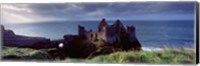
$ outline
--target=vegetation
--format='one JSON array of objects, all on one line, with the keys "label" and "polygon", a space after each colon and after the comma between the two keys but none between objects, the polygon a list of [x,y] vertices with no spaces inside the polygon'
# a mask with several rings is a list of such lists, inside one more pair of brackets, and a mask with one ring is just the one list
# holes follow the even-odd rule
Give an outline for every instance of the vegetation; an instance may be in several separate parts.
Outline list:
[{"label": "vegetation", "polygon": [[195,58],[195,53],[190,50],[181,49],[178,49],[174,50],[169,50],[153,51],[137,51],[121,52],[117,52],[107,55],[103,55],[95,57],[87,61],[91,62],[95,62],[100,63],[98,62],[109,63],[148,63],[165,64],[169,64],[167,63],[174,64],[188,64],[195,63],[196,57]]},{"label": "vegetation", "polygon": [[[151,51],[131,51],[125,52],[127,51],[117,51],[113,53],[105,55],[101,54],[97,56],[91,57],[84,59],[75,58],[63,57],[62,61],[61,59],[57,59],[60,61],[71,62],[79,62],[96,63],[147,63],[164,64],[195,64],[196,58],[196,54],[193,50],[185,49],[163,49],[165,50]],[[2,53],[1,53],[3,57],[10,55],[14,55],[19,58],[15,59],[9,59],[12,60],[28,60],[32,61],[33,60],[42,61],[46,60],[51,61],[51,60],[53,61],[57,60],[55,59],[56,57],[52,55],[56,53],[55,52],[51,53],[48,52],[53,51],[55,51],[55,49],[45,49],[37,50],[25,48],[19,48],[3,47],[2,49]],[[3,58],[3,60],[10,60],[7,58]],[[59,54],[58,52],[57,54]]]},{"label": "vegetation", "polygon": [[1,55],[3,56],[2,59],[5,60],[12,60],[10,61],[14,60],[18,60],[25,61],[23,60],[34,61],[35,60],[39,61],[43,61],[46,60],[44,61],[51,60],[52,60],[52,58],[48,52],[49,50],[53,50],[52,49],[44,50],[46,49],[42,50],[37,50],[26,48],[21,48],[7,47],[2,47],[2,50]]}]

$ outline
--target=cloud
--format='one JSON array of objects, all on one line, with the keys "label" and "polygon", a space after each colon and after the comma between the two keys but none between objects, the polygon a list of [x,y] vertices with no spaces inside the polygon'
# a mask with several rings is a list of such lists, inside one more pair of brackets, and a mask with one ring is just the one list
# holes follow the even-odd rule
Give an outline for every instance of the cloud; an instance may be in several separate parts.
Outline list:
[{"label": "cloud", "polygon": [[[188,16],[188,14],[194,15],[195,3],[193,2],[131,2],[127,3],[53,3],[33,4],[1,4],[1,13],[2,13],[11,14],[9,15],[3,15],[1,14],[1,21],[4,22],[14,21],[19,22],[33,22],[42,21],[61,20],[75,20],[94,19],[99,19],[104,18],[106,17],[108,19],[132,19],[132,17],[142,16],[143,17],[151,15],[169,15],[173,16],[174,15],[178,16],[179,15],[178,19],[180,19],[181,16],[180,15],[184,16],[184,15]],[[170,18],[169,16],[167,17],[159,18],[161,19]],[[157,17],[159,16],[155,16],[153,17]]]},{"label": "cloud", "polygon": [[18,7],[15,5],[1,5],[1,9],[11,10],[15,11],[19,11],[19,12],[21,11],[29,13],[33,12],[28,8],[22,8]]},{"label": "cloud", "polygon": [[110,13],[108,10],[104,9],[97,9],[97,10],[90,12],[87,13],[88,16],[94,16],[92,17],[97,16],[102,16],[107,14]]},{"label": "cloud", "polygon": [[64,9],[67,11],[73,11],[82,10],[84,7],[81,6],[76,4],[68,4],[66,8]]},{"label": "cloud", "polygon": [[[17,7],[8,6],[7,8],[7,6],[4,8],[5,7],[1,8],[1,22],[4,23],[4,22],[9,23],[14,23],[27,22],[33,22],[33,19],[31,18],[29,18],[29,16],[24,14],[22,14],[26,12],[29,13],[31,12],[24,10],[26,9],[15,8]],[[22,13],[20,13],[21,11]]]},{"label": "cloud", "polygon": [[29,7],[30,4],[4,4],[2,5],[1,6],[1,15],[0,13],[1,17],[1,22],[4,23],[28,23],[39,22],[44,21],[59,20],[63,20],[63,19],[56,17],[49,16],[38,14],[35,12],[33,11],[35,10]]}]

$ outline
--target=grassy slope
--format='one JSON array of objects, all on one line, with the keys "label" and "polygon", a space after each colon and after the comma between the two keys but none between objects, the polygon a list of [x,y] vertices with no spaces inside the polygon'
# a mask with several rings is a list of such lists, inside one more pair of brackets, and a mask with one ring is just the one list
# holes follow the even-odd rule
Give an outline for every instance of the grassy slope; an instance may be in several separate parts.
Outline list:
[{"label": "grassy slope", "polygon": [[[148,63],[165,64],[194,64],[196,59],[195,52],[193,50],[183,49],[166,49],[168,50],[151,51],[137,51],[121,52],[117,52],[107,55],[103,55],[97,56],[93,58],[89,59],[79,59],[67,58],[64,60],[62,61],[69,62],[81,62],[104,63]],[[20,57],[20,60],[42,60],[40,61],[48,60],[52,60],[52,57],[46,52],[52,49],[44,50],[36,50],[25,48],[17,48],[3,47],[1,54],[2,56],[11,55],[15,55]]]},{"label": "grassy slope", "polygon": [[91,59],[84,60],[76,59],[67,59],[64,61],[73,62],[86,62],[103,63],[148,63],[165,64],[194,64],[195,62],[195,53],[191,50],[179,49],[175,49],[177,50],[168,50],[152,51],[140,51],[136,52],[132,51],[126,52],[117,52],[107,55],[103,55],[95,57]]},{"label": "grassy slope", "polygon": [[[16,59],[11,59],[12,60],[26,60],[31,61],[38,60],[36,61],[50,60],[51,58],[47,52],[43,50],[37,50],[26,48],[17,48],[11,47],[13,48],[9,47],[2,47],[2,49],[1,56],[12,55],[19,57]],[[6,60],[10,60],[10,59],[6,59]]]},{"label": "grassy slope", "polygon": [[147,51],[133,52],[119,52],[112,54],[111,54],[107,56],[100,56],[92,59],[91,61],[94,62],[100,62],[100,61],[104,62],[108,62],[123,63],[142,63],[140,62],[145,63],[193,63],[195,62],[195,58],[194,53],[190,52],[192,51],[180,50],[165,50],[161,51],[150,51],[152,52]]}]

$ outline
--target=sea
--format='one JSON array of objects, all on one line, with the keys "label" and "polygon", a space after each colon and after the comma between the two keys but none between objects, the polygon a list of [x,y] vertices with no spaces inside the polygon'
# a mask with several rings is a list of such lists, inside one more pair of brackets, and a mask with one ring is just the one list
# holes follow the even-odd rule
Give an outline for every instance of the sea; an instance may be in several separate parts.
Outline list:
[{"label": "sea", "polygon": [[[148,21],[140,20],[121,20],[121,21],[126,28],[126,26],[130,26],[132,25],[136,27],[136,36],[139,41],[142,45],[143,50],[159,50],[165,48],[190,48],[194,47],[195,41],[195,22],[192,20],[152,20]],[[80,25],[84,26],[86,30],[88,30],[92,29],[93,31],[97,31],[99,22],[101,21],[51,21],[47,22],[38,22],[34,23],[16,24],[3,24],[7,30],[8,29],[13,30],[15,33],[16,34],[27,36],[41,37],[45,37],[51,39],[51,40],[62,39],[63,37],[63,35],[69,34],[74,35],[78,34],[78,25]],[[108,24],[111,25],[116,21],[107,21]]]}]

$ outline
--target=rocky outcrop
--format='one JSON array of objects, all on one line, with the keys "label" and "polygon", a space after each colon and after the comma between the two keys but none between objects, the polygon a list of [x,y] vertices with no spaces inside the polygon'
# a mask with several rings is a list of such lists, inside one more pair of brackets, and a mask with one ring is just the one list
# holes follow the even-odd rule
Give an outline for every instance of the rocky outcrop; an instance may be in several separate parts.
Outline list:
[{"label": "rocky outcrop", "polygon": [[17,47],[30,48],[37,49],[44,48],[48,48],[50,43],[50,39],[48,39],[41,37],[31,37],[19,35],[17,35],[11,30],[6,30],[3,25],[1,25],[3,40],[3,46]]},{"label": "rocky outcrop", "polygon": [[3,36],[6,35],[15,35],[15,33],[11,30],[5,30],[5,28],[2,24],[1,26],[1,30],[3,34]]}]

